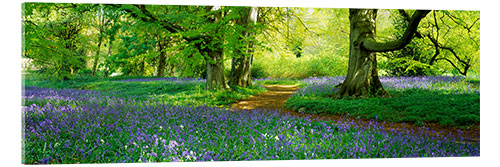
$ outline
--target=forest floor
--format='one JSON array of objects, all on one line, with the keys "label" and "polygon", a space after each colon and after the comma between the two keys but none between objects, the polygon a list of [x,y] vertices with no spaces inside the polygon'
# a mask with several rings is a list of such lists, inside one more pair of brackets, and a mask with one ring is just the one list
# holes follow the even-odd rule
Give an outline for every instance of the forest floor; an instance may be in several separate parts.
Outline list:
[{"label": "forest floor", "polygon": [[[267,91],[250,97],[250,98],[238,101],[232,105],[231,109],[249,110],[257,108],[271,110],[279,110],[284,113],[302,117],[307,117],[324,121],[338,122],[339,121],[343,122],[347,121],[349,122],[353,121],[358,122],[361,124],[368,125],[370,120],[352,118],[338,115],[313,114],[297,112],[283,107],[284,103],[300,88],[295,85],[262,85],[269,90]],[[432,131],[425,131],[430,135],[447,136],[449,133],[453,137],[466,139],[463,141],[474,142],[480,142],[480,137],[479,133],[480,131],[479,124],[469,129],[458,129],[454,127],[446,127],[435,124],[427,124],[424,126]],[[416,133],[420,127],[411,124],[399,123],[388,123],[379,121],[376,123],[383,124],[387,130],[393,129],[392,130],[412,129]]]},{"label": "forest floor", "polygon": [[270,110],[285,110],[283,106],[290,96],[296,92],[300,88],[294,85],[263,85],[268,91],[250,97],[250,98],[242,100],[237,102],[232,105],[232,109],[244,109],[249,110],[258,108],[262,108]]}]

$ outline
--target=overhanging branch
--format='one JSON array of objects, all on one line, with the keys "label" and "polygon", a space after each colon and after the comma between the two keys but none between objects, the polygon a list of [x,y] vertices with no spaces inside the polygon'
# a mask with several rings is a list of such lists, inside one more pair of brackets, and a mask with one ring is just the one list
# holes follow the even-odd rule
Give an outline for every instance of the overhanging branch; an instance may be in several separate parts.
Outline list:
[{"label": "overhanging branch", "polygon": [[136,7],[146,16],[149,18],[150,18],[149,22],[155,22],[160,23],[162,27],[163,27],[167,30],[172,33],[176,33],[184,31],[182,29],[182,28],[173,24],[171,24],[165,21],[162,21],[155,17],[146,9],[145,5],[133,5]]},{"label": "overhanging branch", "polygon": [[[146,9],[145,5],[132,5],[135,7],[140,10],[139,11],[131,9],[132,8],[123,8],[122,6],[114,5],[116,7],[121,7],[121,9],[128,13],[133,17],[141,20],[145,22],[153,23],[157,23],[161,25],[164,29],[171,33],[182,33],[188,31],[186,30],[185,30],[181,27],[177,25],[171,23],[167,21],[161,20],[157,18]],[[202,38],[203,34],[193,34],[188,36],[184,35],[183,34],[182,38],[188,41],[193,41]]]},{"label": "overhanging branch", "polygon": [[431,11],[429,10],[417,10],[413,15],[410,22],[409,23],[408,27],[401,38],[396,40],[382,43],[380,42],[374,41],[376,40],[372,38],[366,39],[368,40],[363,41],[362,46],[365,49],[374,52],[384,52],[398,50],[403,48],[410,42],[413,37],[414,33],[415,33],[421,20]]},{"label": "overhanging branch", "polygon": [[[399,12],[403,17],[407,23],[410,23],[411,22],[411,18],[408,14],[404,9],[400,9],[398,10]],[[423,35],[418,31],[415,31],[415,37],[419,38],[423,38],[425,36]]]}]

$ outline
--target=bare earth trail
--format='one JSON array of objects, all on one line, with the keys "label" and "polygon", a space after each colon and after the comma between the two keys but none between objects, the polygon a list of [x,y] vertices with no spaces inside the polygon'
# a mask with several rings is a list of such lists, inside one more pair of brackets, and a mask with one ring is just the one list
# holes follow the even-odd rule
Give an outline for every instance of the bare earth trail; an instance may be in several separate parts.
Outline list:
[{"label": "bare earth trail", "polygon": [[293,85],[262,85],[269,90],[269,91],[253,96],[248,99],[243,100],[233,104],[231,109],[244,109],[249,110],[259,108],[271,109],[272,110],[278,109],[283,110],[283,106],[290,96],[296,92],[300,88]]},{"label": "bare earth trail", "polygon": [[[258,108],[262,109],[275,110],[280,110],[281,112],[301,117],[308,117],[312,119],[317,119],[322,121],[343,122],[355,122],[368,124],[369,120],[348,118],[349,117],[343,117],[336,115],[325,115],[301,113],[291,110],[283,108],[285,102],[300,88],[294,85],[262,85],[269,90],[269,91],[256,95],[233,104],[231,107],[234,110],[249,110]],[[428,134],[431,135],[445,136],[449,134],[455,137],[459,138],[459,136],[470,142],[479,142],[479,125],[471,129],[465,130],[459,130],[455,128],[448,128],[437,125],[426,125],[429,129],[435,131]],[[377,121],[378,124],[383,124],[387,130],[400,130],[404,128],[411,129],[417,132],[419,127],[408,124],[398,123],[388,123]],[[435,133],[440,132],[442,133]]]}]

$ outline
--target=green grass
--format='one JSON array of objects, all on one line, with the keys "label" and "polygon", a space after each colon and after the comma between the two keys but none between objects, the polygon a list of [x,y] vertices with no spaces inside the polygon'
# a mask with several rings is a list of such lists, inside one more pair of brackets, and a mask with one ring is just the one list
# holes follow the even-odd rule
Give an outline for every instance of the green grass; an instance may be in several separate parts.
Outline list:
[{"label": "green grass", "polygon": [[201,105],[214,106],[229,107],[229,105],[238,101],[238,100],[248,98],[249,96],[264,92],[267,89],[257,86],[252,86],[244,88],[242,87],[232,86],[230,90],[214,91],[210,91],[204,90],[204,85],[196,85],[189,88],[193,88],[190,89],[168,93],[158,94],[152,95],[150,96],[156,99],[160,99],[161,101],[176,105]]},{"label": "green grass", "polygon": [[31,75],[24,75],[24,86],[33,86],[45,88],[72,89],[92,90],[104,92],[115,93],[115,95],[122,97],[132,97],[140,100],[147,99],[154,99],[163,102],[176,105],[201,105],[225,107],[241,99],[249,98],[249,96],[264,92],[266,89],[258,85],[251,86],[246,88],[234,86],[231,87],[231,90],[211,91],[205,90],[205,82],[183,82],[161,81],[155,81],[141,82],[137,81],[125,82],[121,82],[118,80],[129,79],[133,77],[96,78],[88,77],[75,78],[65,81],[44,80],[41,76]]},{"label": "green grass", "polygon": [[477,75],[468,75],[465,80],[465,81],[474,85],[479,84],[480,82],[480,76],[476,74]]},{"label": "green grass", "polygon": [[[59,88],[90,89],[122,97],[118,99],[109,99],[105,96],[95,95],[87,99],[79,100],[25,99],[23,142],[23,164],[52,163],[112,163],[191,161],[284,160],[303,159],[368,158],[454,156],[479,156],[479,144],[462,143],[453,139],[443,139],[418,133],[414,134],[407,131],[385,131],[381,125],[367,128],[353,122],[349,123],[321,122],[298,116],[285,116],[279,112],[258,110],[237,112],[220,108],[194,105],[206,105],[221,106],[266,90],[258,85],[246,88],[237,87],[224,91],[208,91],[204,89],[204,84],[199,82],[152,81],[146,82],[118,82],[114,79],[79,78],[74,80],[53,82],[40,80],[24,82],[32,84],[27,86],[49,86]],[[454,95],[443,91],[435,92],[412,90],[399,91],[390,91],[396,97],[389,99],[370,99],[336,100],[320,96],[295,96],[286,103],[320,113],[333,112],[337,114],[348,114],[385,120],[404,121],[398,118],[412,119],[412,115],[417,120],[431,108],[441,107],[446,104],[464,111],[472,111],[470,118],[460,118],[467,115],[462,112],[450,115],[450,111],[442,111],[442,115],[434,119],[460,121],[469,119],[474,123],[479,97],[467,95]],[[156,103],[158,101],[170,104]]]},{"label": "green grass", "polygon": [[334,99],[324,96],[293,96],[286,102],[285,107],[293,110],[321,114],[334,114],[353,117],[356,118],[373,119],[390,122],[402,122],[411,123],[419,126],[425,123],[433,123],[442,125],[448,127],[452,126],[464,129],[479,123],[479,118],[480,108],[479,104],[480,99],[479,95],[473,94],[454,94],[444,91],[435,91],[410,89],[401,91],[390,91],[394,97],[390,98],[344,99]]},{"label": "green grass", "polygon": [[298,79],[279,78],[278,78],[276,79],[270,79],[260,80],[256,80],[254,81],[260,84],[267,85],[297,85],[301,86],[302,84],[302,82]]}]

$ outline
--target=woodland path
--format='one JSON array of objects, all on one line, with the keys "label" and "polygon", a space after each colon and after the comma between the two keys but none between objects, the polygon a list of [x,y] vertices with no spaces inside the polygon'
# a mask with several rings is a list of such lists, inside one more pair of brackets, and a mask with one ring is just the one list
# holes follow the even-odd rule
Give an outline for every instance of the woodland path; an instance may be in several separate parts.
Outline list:
[{"label": "woodland path", "polygon": [[300,88],[293,85],[262,85],[269,90],[260,94],[251,97],[233,104],[231,109],[244,109],[249,110],[258,108],[262,108],[274,110],[278,109],[283,110],[283,106],[290,96],[296,92]]},{"label": "woodland path", "polygon": [[[268,91],[234,103],[231,108],[234,110],[249,110],[258,108],[272,110],[280,110],[280,112],[302,117],[309,117],[309,118],[323,121],[342,122],[356,122],[360,125],[364,124],[368,125],[370,120],[352,118],[336,115],[326,115],[302,113],[297,112],[283,107],[285,102],[300,88],[294,85],[262,85],[270,91]],[[445,127],[434,124],[429,124],[425,126],[432,132],[427,131],[425,132],[429,135],[447,136],[449,134],[457,138],[463,138],[469,142],[480,142],[479,131],[479,124],[470,129],[460,130],[455,128]],[[398,123],[388,123],[377,121],[378,124],[383,124],[386,130],[400,130],[404,128],[411,129],[417,132],[419,127],[410,124]]]}]

